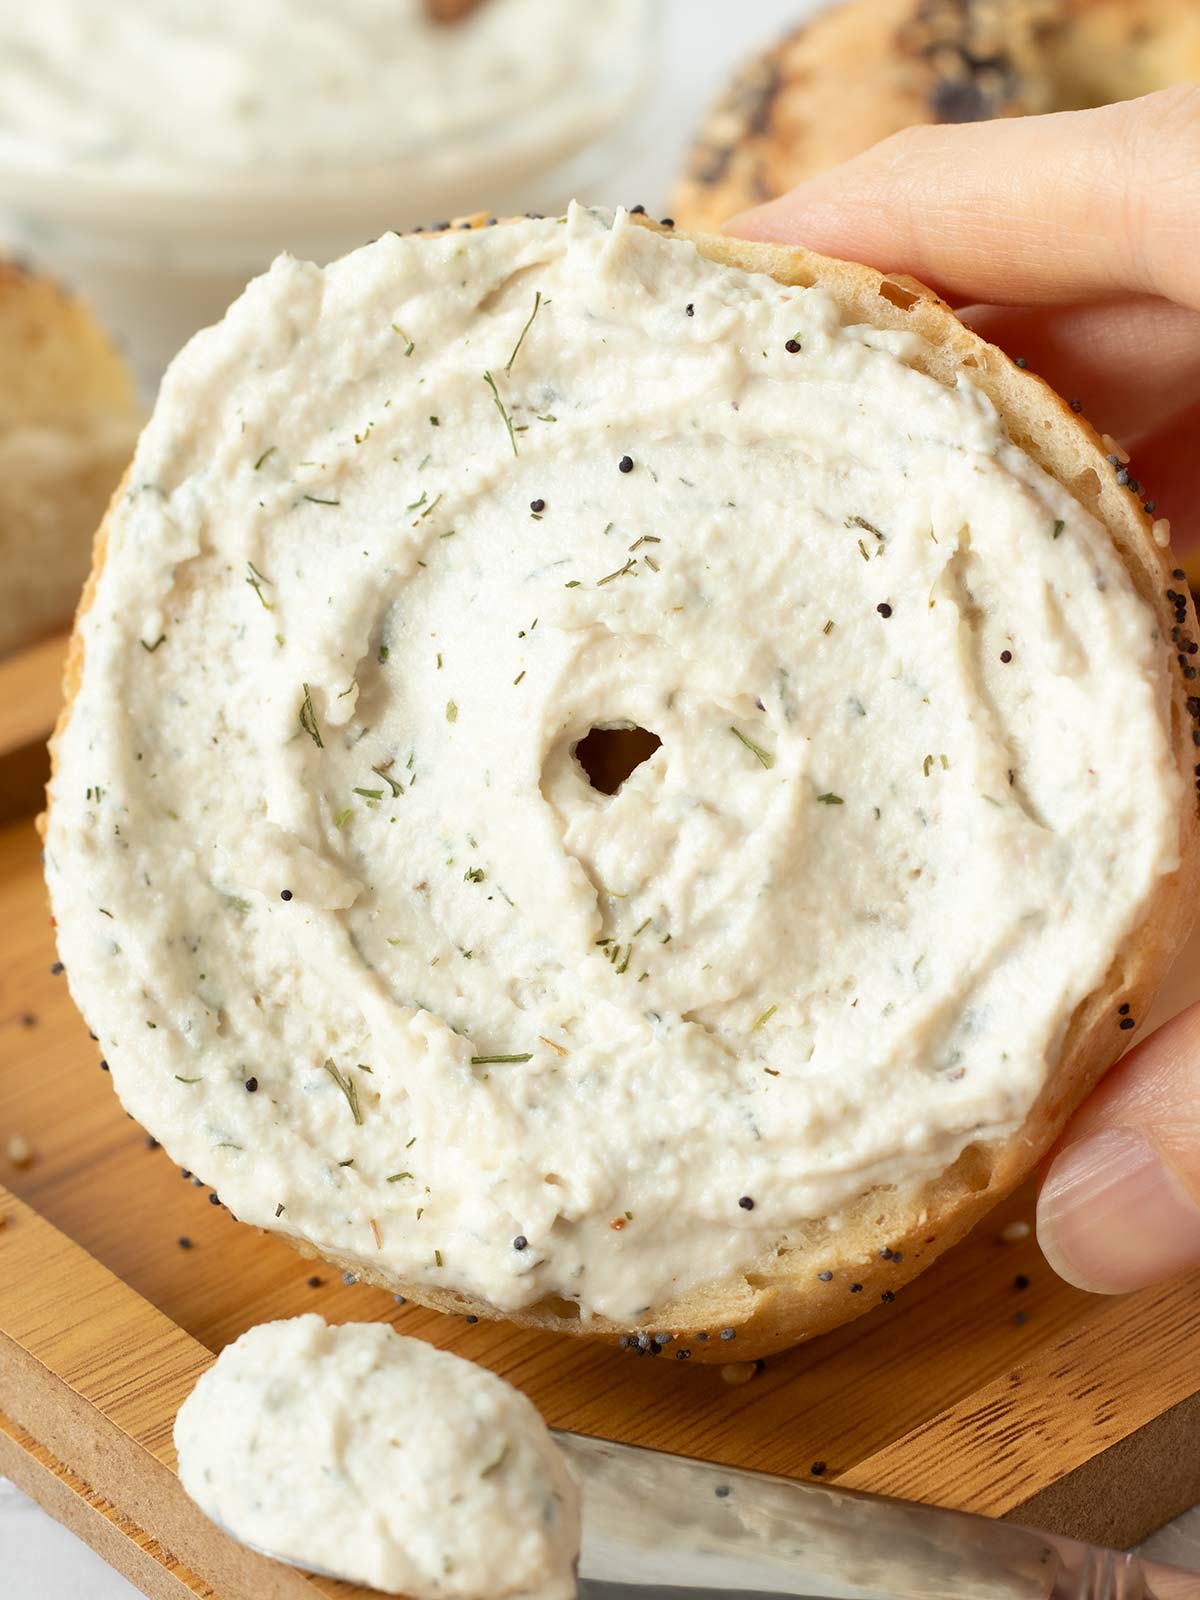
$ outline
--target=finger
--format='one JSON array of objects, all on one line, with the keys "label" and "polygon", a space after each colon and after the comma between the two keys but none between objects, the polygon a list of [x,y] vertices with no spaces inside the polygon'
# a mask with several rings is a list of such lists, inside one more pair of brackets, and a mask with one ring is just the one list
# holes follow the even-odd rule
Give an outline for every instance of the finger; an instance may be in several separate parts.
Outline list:
[{"label": "finger", "polygon": [[960,312],[963,321],[1046,379],[1065,398],[1079,401],[1083,412],[1096,427],[1125,443],[1157,429],[1192,403],[1200,401],[1200,312],[1148,297],[1116,301],[1100,301],[1062,308],[971,306]]},{"label": "finger", "polygon": [[1063,1144],[1048,1171],[1038,1202],[1038,1237],[1044,1254],[1059,1275],[1077,1286],[1099,1293],[1122,1293],[1146,1286],[1200,1263],[1200,1005],[1195,1005],[1137,1046],[1106,1079],[1069,1126]]},{"label": "finger", "polygon": [[1160,295],[1200,309],[1200,86],[1188,86],[1093,110],[955,126],[910,128],[844,165],[816,177],[777,201],[731,220],[726,229],[743,237],[797,243],[887,270],[910,272],[954,298],[990,303],[1063,302],[1124,292]]}]

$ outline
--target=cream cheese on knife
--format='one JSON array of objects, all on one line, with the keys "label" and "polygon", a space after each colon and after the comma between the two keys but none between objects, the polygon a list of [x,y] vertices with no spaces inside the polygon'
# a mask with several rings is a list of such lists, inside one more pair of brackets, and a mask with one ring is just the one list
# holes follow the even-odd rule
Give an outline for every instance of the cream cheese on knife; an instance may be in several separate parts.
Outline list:
[{"label": "cream cheese on knife", "polygon": [[[554,1295],[628,1325],[671,1296],[743,1269],[813,1218],[831,1217],[874,1184],[915,1185],[937,1175],[974,1141],[1011,1135],[1038,1096],[1070,1019],[1177,855],[1178,803],[1161,643],[1103,528],[1008,438],[993,405],[964,378],[952,391],[912,367],[918,336],[848,325],[829,294],[718,266],[627,218],[575,207],[568,217],[422,239],[386,237],[324,270],[284,257],[174,362],[112,521],[107,560],[84,628],[85,672],[53,782],[46,866],[69,978],[128,1109],[241,1217],[413,1284],[464,1292],[511,1311]],[[592,788],[574,750],[592,728],[626,724],[662,740],[612,797]]]},{"label": "cream cheese on knife", "polygon": [[377,1323],[330,1326],[311,1314],[254,1327],[224,1350],[181,1407],[174,1426],[181,1482],[203,1511],[237,1537],[281,1558],[415,1600],[572,1600],[580,1537],[579,1492],[538,1411],[524,1395],[487,1370]]}]

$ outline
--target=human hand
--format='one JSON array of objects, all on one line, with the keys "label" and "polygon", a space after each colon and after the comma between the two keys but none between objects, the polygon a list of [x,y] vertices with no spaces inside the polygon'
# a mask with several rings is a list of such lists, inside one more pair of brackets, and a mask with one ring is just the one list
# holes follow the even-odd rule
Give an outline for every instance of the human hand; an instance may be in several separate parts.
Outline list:
[{"label": "human hand", "polygon": [[[1200,546],[1200,87],[1186,87],[1091,111],[950,127],[916,127],[730,223],[727,230],[745,238],[793,243],[915,276],[935,287],[973,328],[1039,373],[1133,454],[1133,470],[1161,515],[1170,517],[1177,550]],[[1051,1265],[1066,1280],[1096,1292],[1133,1290],[1200,1263],[1200,1004],[1141,1042],[1111,1073],[1069,1124],[1043,1182],[1038,1209],[1039,1242]]]}]

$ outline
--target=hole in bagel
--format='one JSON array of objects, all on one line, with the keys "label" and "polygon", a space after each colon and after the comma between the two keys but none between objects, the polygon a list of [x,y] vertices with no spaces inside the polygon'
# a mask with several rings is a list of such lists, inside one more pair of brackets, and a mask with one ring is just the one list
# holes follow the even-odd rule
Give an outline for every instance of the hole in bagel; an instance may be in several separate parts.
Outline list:
[{"label": "hole in bagel", "polygon": [[613,795],[618,791],[635,769],[649,759],[661,745],[661,740],[656,734],[639,726],[595,726],[575,745],[574,754],[592,787],[602,794]]},{"label": "hole in bagel", "polygon": [[880,296],[897,308],[903,310],[909,310],[922,298],[919,294],[892,280],[884,278],[880,283],[877,291]]}]

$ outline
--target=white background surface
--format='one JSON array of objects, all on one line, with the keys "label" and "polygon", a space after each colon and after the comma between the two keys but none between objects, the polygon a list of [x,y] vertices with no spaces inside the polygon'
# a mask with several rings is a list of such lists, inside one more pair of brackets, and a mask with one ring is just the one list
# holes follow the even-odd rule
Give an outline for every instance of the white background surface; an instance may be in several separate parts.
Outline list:
[{"label": "white background surface", "polygon": [[[816,7],[818,0],[663,0],[667,20],[663,70],[656,90],[665,103],[664,132],[642,162],[628,173],[619,194],[580,198],[644,203],[659,215],[665,209],[671,181],[679,166],[686,141],[705,104],[738,57]],[[87,1547],[0,1478],[0,1600],[137,1600],[137,1592],[110,1569]],[[1200,1510],[1151,1541],[1157,1558],[1200,1569]]]}]

